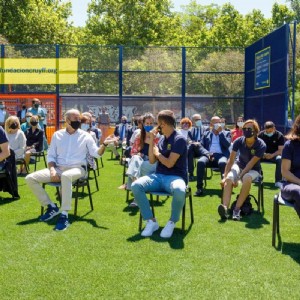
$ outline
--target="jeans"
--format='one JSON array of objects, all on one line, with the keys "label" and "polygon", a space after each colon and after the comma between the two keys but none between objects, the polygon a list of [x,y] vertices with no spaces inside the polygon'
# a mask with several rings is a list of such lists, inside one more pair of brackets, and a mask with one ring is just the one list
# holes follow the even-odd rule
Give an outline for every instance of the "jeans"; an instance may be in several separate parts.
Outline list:
[{"label": "jeans", "polygon": [[184,181],[181,177],[172,175],[154,174],[149,175],[141,177],[132,183],[132,187],[131,187],[134,197],[140,209],[142,216],[144,220],[148,220],[154,218],[151,210],[149,201],[146,195],[146,192],[165,192],[170,193],[173,197],[171,207],[171,215],[170,220],[175,223],[180,219],[180,215],[183,207],[185,203],[185,195],[186,185]]},{"label": "jeans", "polygon": [[198,160],[197,165],[197,189],[202,189],[203,187],[203,181],[205,173],[205,168],[206,166],[219,168],[221,172],[221,177],[223,177],[227,161],[227,158],[221,154],[216,153],[215,152],[213,156],[215,160],[211,161],[205,156],[203,156]]}]

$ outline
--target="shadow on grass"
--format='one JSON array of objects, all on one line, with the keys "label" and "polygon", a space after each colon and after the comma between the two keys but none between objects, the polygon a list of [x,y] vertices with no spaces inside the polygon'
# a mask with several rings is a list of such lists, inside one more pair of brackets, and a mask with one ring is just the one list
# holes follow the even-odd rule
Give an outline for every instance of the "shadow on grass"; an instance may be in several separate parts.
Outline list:
[{"label": "shadow on grass", "polygon": [[[208,197],[206,196],[212,197],[217,196],[221,198],[222,196],[222,192],[221,188],[219,189],[205,189],[207,188],[203,189],[203,195],[199,196],[202,197]],[[198,196],[192,196],[195,197],[200,197]]]},{"label": "shadow on grass", "polygon": [[[153,234],[149,239],[150,239],[158,243],[166,243],[168,242],[171,248],[177,250],[183,249],[184,247],[184,239],[186,236],[190,231],[192,227],[191,223],[188,228],[188,229],[183,232],[182,231],[181,229],[175,227],[172,237],[168,239],[162,238],[160,237],[160,233],[163,228],[161,227],[155,232]],[[126,240],[129,242],[137,242],[141,240],[147,239],[148,237],[143,237],[140,232],[129,238]]]},{"label": "shadow on grass", "polygon": [[299,264],[300,264],[300,244],[292,243],[282,243],[282,254],[287,255],[289,256]]},{"label": "shadow on grass", "polygon": [[274,183],[268,182],[264,182],[263,185],[264,189],[268,189],[274,191],[278,191],[280,190],[276,187],[275,187]]},{"label": "shadow on grass", "polygon": [[15,201],[20,200],[20,197],[0,197],[0,206],[7,204],[8,204]]},{"label": "shadow on grass", "polygon": [[[270,222],[266,219],[264,218],[264,214],[257,211],[255,211],[250,215],[246,216],[242,216],[239,222],[243,222],[245,223],[245,227],[251,229],[258,229],[263,228],[263,225],[270,225]],[[219,219],[218,222],[220,223],[224,223],[230,221],[234,222],[236,221],[232,220],[232,214],[229,215],[231,216],[227,219]]]},{"label": "shadow on grass", "polygon": [[[82,216],[79,216],[69,215],[69,219],[71,224],[74,222],[85,222],[91,225],[96,228],[107,230],[109,229],[109,228],[101,226],[100,227],[94,219],[85,218],[87,215],[91,213],[91,212],[92,211],[88,212]],[[22,221],[17,223],[17,225],[21,225],[21,226],[34,224],[37,223],[43,223],[38,219],[41,217],[39,217],[31,219]],[[51,226],[55,226],[57,219],[57,217],[55,217],[47,222],[43,222]]]}]

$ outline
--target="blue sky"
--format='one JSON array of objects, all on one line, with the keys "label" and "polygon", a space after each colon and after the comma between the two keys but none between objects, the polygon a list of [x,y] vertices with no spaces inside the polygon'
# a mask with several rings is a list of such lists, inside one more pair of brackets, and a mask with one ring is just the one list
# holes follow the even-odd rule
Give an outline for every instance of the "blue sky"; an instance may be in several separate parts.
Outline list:
[{"label": "blue sky", "polygon": [[[230,2],[241,14],[246,14],[254,9],[260,9],[263,13],[265,17],[269,18],[271,15],[271,10],[274,3],[276,2],[280,4],[286,4],[286,0],[217,0],[213,1],[209,0],[197,0],[197,4],[198,3],[202,5],[207,5],[213,3],[220,5]],[[84,26],[87,18],[86,12],[88,4],[92,0],[72,0],[73,14],[71,19],[75,26]],[[174,11],[179,11],[181,6],[181,5],[185,5],[189,3],[189,0],[172,0],[174,7]]]}]

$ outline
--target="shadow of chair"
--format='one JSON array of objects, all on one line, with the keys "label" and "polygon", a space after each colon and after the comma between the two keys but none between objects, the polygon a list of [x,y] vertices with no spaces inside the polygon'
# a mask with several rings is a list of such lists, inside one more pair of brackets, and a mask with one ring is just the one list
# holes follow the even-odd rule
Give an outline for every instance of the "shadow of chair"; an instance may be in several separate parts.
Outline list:
[{"label": "shadow of chair", "polygon": [[280,231],[280,221],[279,223],[280,217],[280,212],[279,208],[280,206],[284,206],[292,208],[294,208],[294,206],[293,202],[287,201],[282,198],[281,193],[279,193],[274,196],[273,205],[273,218],[272,237],[272,246],[275,247],[276,243],[276,234],[281,242]]},{"label": "shadow of chair", "polygon": [[[73,188],[76,188],[75,200],[74,215],[75,216],[77,216],[77,211],[79,195],[79,188],[82,188],[81,195],[82,193],[82,197],[84,197],[84,187],[87,186],[89,199],[90,203],[91,210],[93,210],[94,209],[93,204],[91,191],[90,187],[89,178],[90,177],[86,176],[76,180],[73,184]],[[43,187],[45,190],[46,185],[53,187],[55,187],[57,192],[58,200],[60,203],[61,205],[61,199],[60,192],[61,184],[59,181],[58,183],[54,182],[50,182],[48,183],[43,183]],[[44,211],[44,207],[41,207],[41,215],[43,215]]]},{"label": "shadow of chair", "polygon": [[264,212],[264,188],[263,173],[261,172],[259,177],[258,177],[251,183],[253,183],[255,187],[256,185],[258,189],[257,192],[257,197],[250,193],[250,194],[253,198],[257,206],[258,210],[258,212],[260,212],[262,208],[262,212]]},{"label": "shadow of chair", "polygon": [[[153,216],[155,219],[154,203],[153,196],[157,196],[156,201],[159,201],[159,197],[163,196],[164,197],[170,197],[173,195],[172,194],[165,192],[149,192],[147,193],[150,197],[150,204]],[[185,199],[189,198],[188,199],[189,201],[190,212],[191,222],[192,225],[194,222],[193,204],[192,199],[192,192],[190,187],[187,187],[186,190],[185,195]],[[184,234],[185,228],[185,222],[186,208],[186,199],[185,201],[182,211],[182,227],[181,229]],[[142,225],[142,216],[140,212],[138,229],[141,231]]]}]

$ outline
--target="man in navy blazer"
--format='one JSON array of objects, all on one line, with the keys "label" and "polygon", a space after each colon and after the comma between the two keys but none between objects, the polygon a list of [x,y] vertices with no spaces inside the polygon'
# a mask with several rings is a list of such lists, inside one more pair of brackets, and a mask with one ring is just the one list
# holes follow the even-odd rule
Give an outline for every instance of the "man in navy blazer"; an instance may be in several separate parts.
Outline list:
[{"label": "man in navy blazer", "polygon": [[[130,126],[127,122],[127,118],[126,116],[122,116],[120,124],[116,125],[114,132],[114,136],[118,138],[118,144],[125,147],[127,144],[127,138]],[[117,160],[121,159],[120,158],[120,156],[116,148],[116,147],[115,143],[114,145],[111,145],[111,149],[115,155]]]},{"label": "man in navy blazer", "polygon": [[205,166],[220,168],[222,178],[224,173],[226,164],[230,154],[229,148],[231,143],[231,136],[230,131],[225,131],[222,127],[220,118],[217,116],[213,116],[210,123],[212,130],[206,131],[201,142],[203,146],[209,153],[209,157],[205,156],[200,157],[197,163],[197,190],[194,196],[199,196],[203,195],[203,182],[205,171]]},{"label": "man in navy blazer", "polygon": [[201,141],[204,135],[205,129],[205,128],[202,123],[201,116],[200,114],[194,114],[192,117],[192,121],[194,126],[192,128],[188,133],[188,165],[189,181],[195,181],[197,177],[194,177],[194,158],[200,157],[204,155],[208,156],[209,152],[201,146]]},{"label": "man in navy blazer", "polygon": [[17,112],[17,117],[19,118],[20,124],[25,123],[26,121],[26,117],[27,109],[25,101],[23,104],[22,102],[22,109],[18,111]]}]

